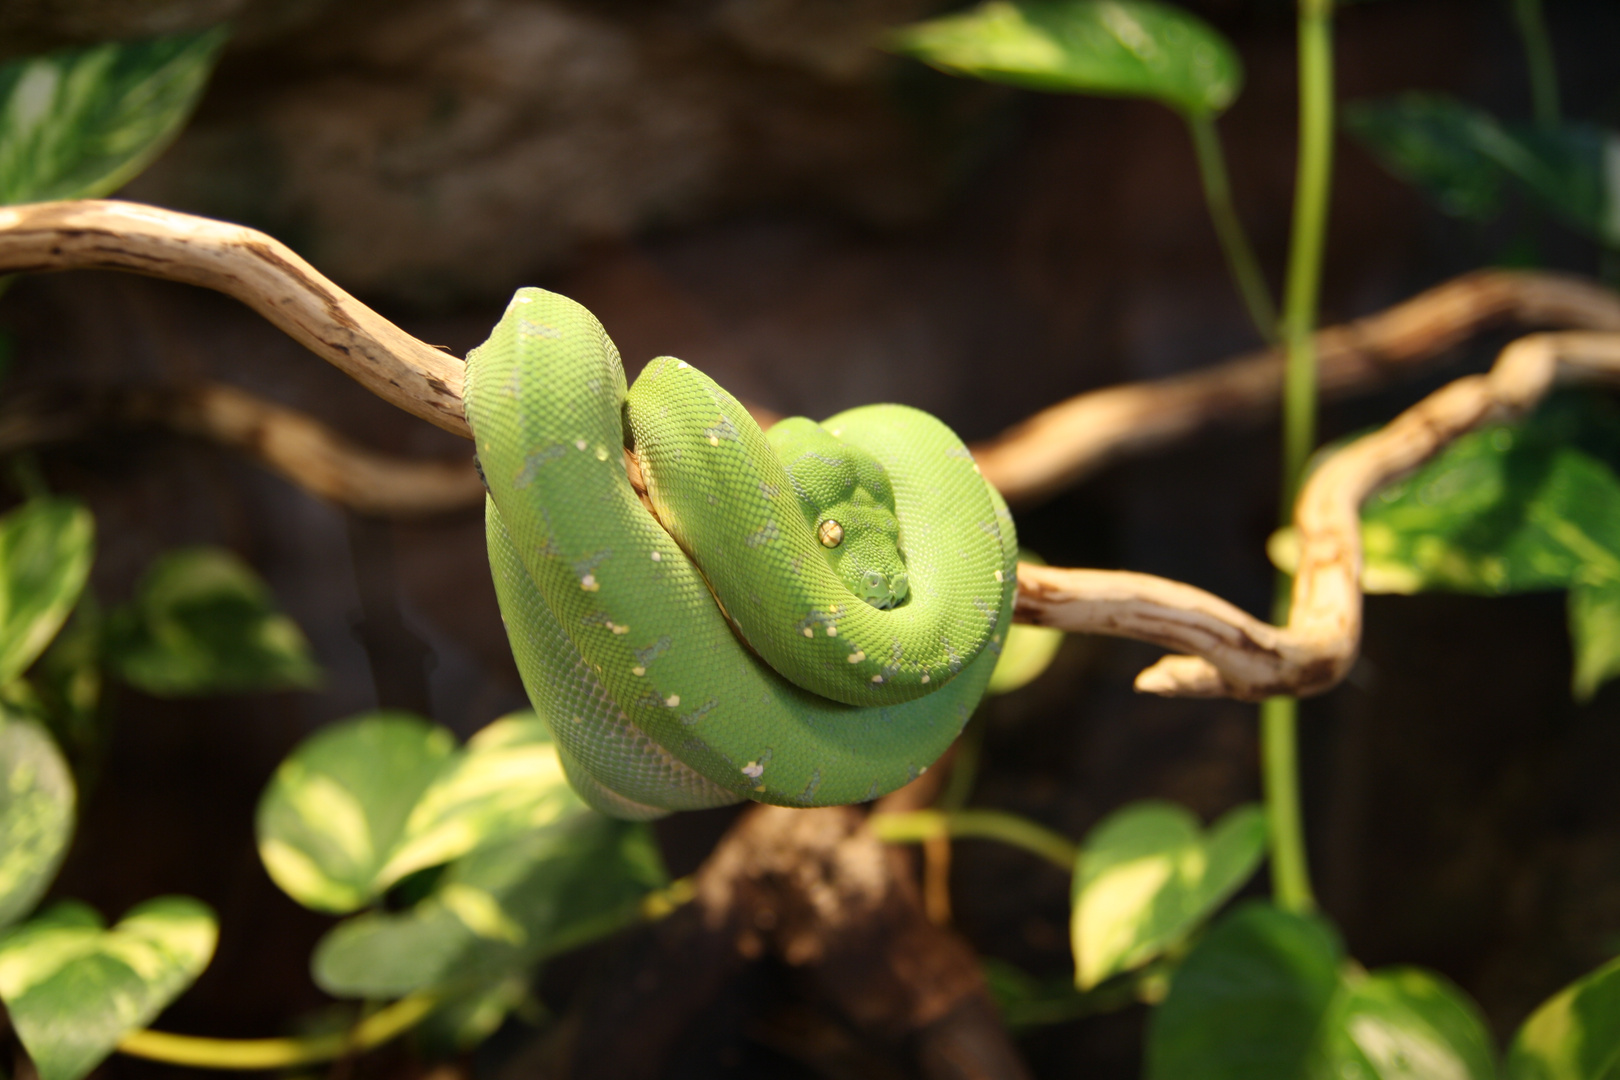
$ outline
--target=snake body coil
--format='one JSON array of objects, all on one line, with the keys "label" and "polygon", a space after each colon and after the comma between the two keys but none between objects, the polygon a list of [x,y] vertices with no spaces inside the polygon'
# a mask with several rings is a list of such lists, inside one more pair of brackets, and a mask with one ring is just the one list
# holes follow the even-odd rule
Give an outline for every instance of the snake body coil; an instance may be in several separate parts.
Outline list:
[{"label": "snake body coil", "polygon": [[[764,434],[732,397],[683,361],[659,357],[629,389],[616,348],[592,314],[568,299],[539,289],[522,289],[487,341],[468,355],[465,401],[489,495],[485,512],[490,560],[508,635],[530,699],[552,730],[570,780],[589,803],[615,816],[641,818],[751,799],[796,807],[859,802],[887,793],[923,772],[957,735],[985,690],[1010,619],[1016,547],[1010,516],[954,434],[926,413],[893,404],[849,410],[817,426],[797,417]],[[634,446],[652,511],[630,480],[623,450]]]}]

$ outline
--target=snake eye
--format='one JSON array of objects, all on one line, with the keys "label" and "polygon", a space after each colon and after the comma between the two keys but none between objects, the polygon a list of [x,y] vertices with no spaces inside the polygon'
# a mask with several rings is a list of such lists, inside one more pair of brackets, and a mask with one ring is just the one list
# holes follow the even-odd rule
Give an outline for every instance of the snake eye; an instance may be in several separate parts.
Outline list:
[{"label": "snake eye", "polygon": [[839,546],[843,540],[844,530],[840,523],[830,518],[821,523],[818,530],[818,536],[821,544],[829,549]]}]

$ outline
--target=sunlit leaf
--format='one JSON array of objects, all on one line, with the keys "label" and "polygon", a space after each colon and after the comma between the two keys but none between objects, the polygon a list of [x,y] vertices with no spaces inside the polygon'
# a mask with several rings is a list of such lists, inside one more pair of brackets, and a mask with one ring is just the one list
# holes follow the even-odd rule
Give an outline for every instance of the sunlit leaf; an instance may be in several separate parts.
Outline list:
[{"label": "sunlit leaf", "polygon": [[1620,1075],[1620,960],[1614,960],[1559,992],[1538,1008],[1519,1030],[1509,1050],[1506,1071],[1508,1080],[1613,1080]]},{"label": "sunlit leaf", "polygon": [[666,881],[651,833],[645,825],[613,820],[594,813],[576,801],[573,811],[549,825],[501,843],[480,847],[449,865],[431,895],[403,913],[365,913],[340,924],[319,943],[313,959],[314,978],[325,990],[338,996],[389,997],[437,985],[484,982],[517,971],[546,956],[618,930],[635,919],[639,898]]},{"label": "sunlit leaf", "polygon": [[1499,134],[1498,124],[1490,114],[1444,95],[1413,93],[1385,101],[1355,103],[1345,108],[1345,125],[1391,173],[1425,191],[1443,211],[1457,217],[1479,221],[1490,221],[1501,211],[1505,171],[1483,147]]},{"label": "sunlit leaf", "polygon": [[1302,1080],[1320,1066],[1319,1030],[1341,987],[1341,946],[1332,928],[1317,918],[1285,912],[1264,903],[1251,901],[1219,920],[1191,951],[1173,977],[1168,995],[1149,1019],[1145,1076],[1150,1080]]},{"label": "sunlit leaf", "polygon": [[78,1080],[103,1061],[124,1034],[146,1025],[202,972],[213,953],[218,934],[214,916],[205,905],[185,897],[163,897],[136,906],[110,931],[92,909],[75,902],[61,902],[37,917],[0,935],[0,992],[15,1030],[43,1080]]},{"label": "sunlit leaf", "polygon": [[1571,586],[1568,599],[1570,631],[1575,660],[1572,689],[1576,700],[1584,702],[1590,699],[1603,684],[1620,673],[1620,582],[1606,582],[1593,585],[1577,582]]},{"label": "sunlit leaf", "polygon": [[109,43],[0,64],[0,204],[101,196],[116,190],[154,159],[180,129],[199,96],[227,34],[221,28],[141,42]]},{"label": "sunlit leaf", "polygon": [[84,589],[93,557],[94,523],[91,513],[78,501],[65,498],[35,498],[0,518],[0,686],[18,677],[37,659],[61,628]]},{"label": "sunlit leaf", "polygon": [[338,913],[356,910],[380,895],[395,879],[382,876],[417,803],[456,750],[451,733],[410,714],[385,711],[368,714],[325,729],[306,740],[281,764],[258,806],[256,824],[260,855],[273,880],[288,894],[307,907]]},{"label": "sunlit leaf", "polygon": [[322,673],[311,657],[307,640],[292,619],[277,610],[267,586],[250,567],[229,551],[210,546],[172,550],[156,560],[140,582],[135,600],[108,615],[105,648],[106,663],[122,679],[153,695],[172,696],[298,688],[314,685]]},{"label": "sunlit leaf", "polygon": [[1323,1029],[1323,1059],[1317,1070],[1320,1080],[1495,1080],[1495,1057],[1489,1033],[1476,1005],[1464,993],[1439,976],[1416,968],[1393,968],[1349,978]]},{"label": "sunlit leaf", "polygon": [[1077,862],[1071,928],[1078,987],[1089,988],[1115,974],[1139,966],[1183,939],[1250,877],[1264,853],[1266,829],[1260,808],[1248,805],[1229,812],[1205,834],[1193,814],[1171,803],[1147,801],[1129,805],[1100,822],[1084,839]]},{"label": "sunlit leaf", "polygon": [[1180,7],[1141,0],[991,0],[969,10],[899,29],[890,37],[889,46],[949,73],[1044,91],[1149,98],[1192,116],[1214,116],[1230,106],[1242,83],[1242,64],[1226,39],[1206,23]]},{"label": "sunlit leaf", "polygon": [[0,716],[0,827],[0,927],[8,925],[30,911],[52,881],[68,846],[74,827],[76,792],[71,774],[53,740],[35,722],[16,716]]}]

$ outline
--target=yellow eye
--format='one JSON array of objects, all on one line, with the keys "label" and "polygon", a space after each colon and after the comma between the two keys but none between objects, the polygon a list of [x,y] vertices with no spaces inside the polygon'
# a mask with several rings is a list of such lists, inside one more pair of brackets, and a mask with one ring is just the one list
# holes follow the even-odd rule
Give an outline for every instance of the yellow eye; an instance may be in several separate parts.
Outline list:
[{"label": "yellow eye", "polygon": [[842,526],[837,521],[829,519],[822,522],[818,531],[819,540],[824,547],[833,548],[841,544],[844,533]]}]

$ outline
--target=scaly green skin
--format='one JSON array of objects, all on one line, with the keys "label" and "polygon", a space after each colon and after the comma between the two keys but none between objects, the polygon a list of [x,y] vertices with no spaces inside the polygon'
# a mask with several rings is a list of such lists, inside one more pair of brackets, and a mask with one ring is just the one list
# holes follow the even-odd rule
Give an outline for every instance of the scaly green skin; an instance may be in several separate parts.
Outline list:
[{"label": "scaly green skin", "polygon": [[[465,402],[490,496],[486,513],[492,571],[515,657],[533,705],[554,731],[569,778],[585,799],[608,814],[641,818],[750,799],[792,806],[834,805],[876,798],[917,776],[954,740],[984,691],[1010,619],[1016,545],[1005,505],[981,478],[961,442],[933,417],[902,406],[869,406],[832,417],[823,426],[874,457],[891,482],[910,591],[905,601],[887,612],[865,603],[839,581],[793,484],[757,426],[731,397],[687,364],[661,357],[628,389],[616,349],[590,312],[557,294],[526,288],[516,295],[488,341],[468,355]],[[622,452],[631,431],[657,519],[631,487]]]}]

